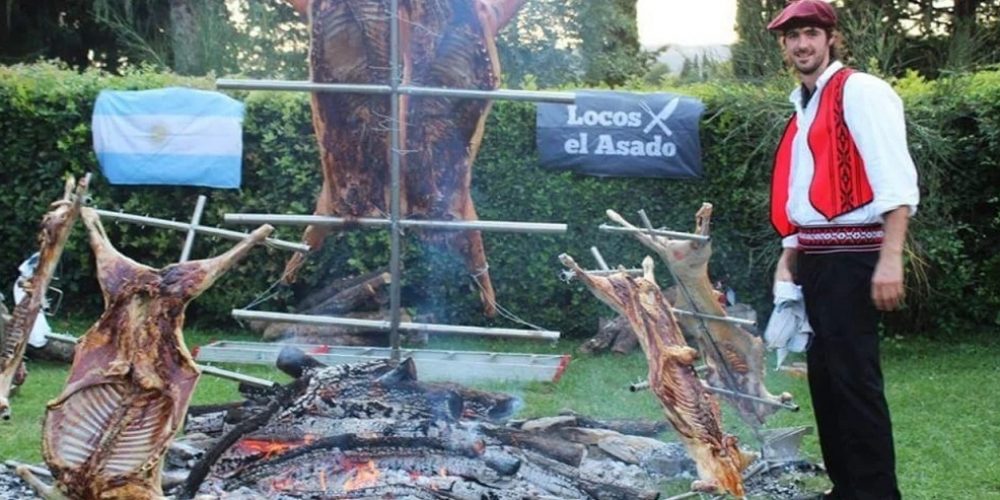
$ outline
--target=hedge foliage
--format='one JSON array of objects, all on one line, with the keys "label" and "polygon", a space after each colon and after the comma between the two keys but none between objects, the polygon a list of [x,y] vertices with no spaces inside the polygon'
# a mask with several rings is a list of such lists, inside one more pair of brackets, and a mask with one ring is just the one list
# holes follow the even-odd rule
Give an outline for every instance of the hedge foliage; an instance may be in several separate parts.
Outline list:
[{"label": "hedge foliage", "polygon": [[[537,167],[533,106],[521,103],[495,102],[473,177],[473,197],[482,220],[568,222],[570,230],[565,236],[484,233],[499,304],[526,321],[582,337],[593,332],[597,315],[609,312],[576,283],[562,283],[557,255],[564,251],[593,266],[589,248],[597,244],[611,265],[636,266],[647,252],[631,238],[597,231],[610,207],[634,220],[636,211],[644,208],[656,224],[689,231],[702,200],[714,203],[712,278],[725,280],[745,300],[764,312],[769,309],[770,279],[779,244],[766,219],[771,152],[790,109],[786,97],[792,81],[780,77],[767,84],[716,83],[672,89],[701,98],[708,107],[701,127],[705,180],[681,181],[594,178],[544,171]],[[60,195],[63,175],[96,172],[92,190],[97,207],[188,221],[199,193],[210,197],[202,223],[220,226],[226,212],[310,213],[321,182],[307,96],[302,94],[258,92],[232,94],[246,103],[243,186],[241,190],[111,186],[100,176],[91,144],[90,118],[96,94],[102,89],[141,89],[177,85],[212,88],[212,81],[143,71],[116,77],[96,72],[77,73],[46,64],[0,68],[0,168],[6,181],[0,202],[5,218],[0,243],[0,281],[6,289],[15,278],[17,263],[34,251],[37,224],[48,203]],[[933,332],[951,334],[1000,322],[1000,256],[997,252],[1000,194],[1000,71],[991,71],[927,82],[914,74],[894,83],[906,102],[912,151],[920,171],[923,202],[913,225],[909,304],[905,313],[895,315],[889,326],[898,332]],[[481,316],[475,285],[455,256],[409,235],[405,239],[404,301],[418,314],[433,313],[435,321],[460,324],[518,326],[507,320],[490,321]],[[281,289],[258,308],[287,312],[302,296],[334,277],[374,269],[388,262],[388,237],[384,231],[366,230],[333,235],[322,252],[312,258],[294,288]],[[230,308],[242,307],[262,295],[278,278],[287,253],[257,248],[248,260],[193,303],[188,316],[199,321],[226,322]],[[57,285],[65,292],[69,311],[94,314],[101,302],[83,229],[75,231],[64,256]],[[181,232],[106,222],[111,238],[122,252],[144,263],[160,267],[178,259],[185,235]],[[232,243],[199,236],[193,257],[214,256]],[[278,228],[278,236],[297,242],[299,228]],[[661,266],[661,283],[670,282]]]}]

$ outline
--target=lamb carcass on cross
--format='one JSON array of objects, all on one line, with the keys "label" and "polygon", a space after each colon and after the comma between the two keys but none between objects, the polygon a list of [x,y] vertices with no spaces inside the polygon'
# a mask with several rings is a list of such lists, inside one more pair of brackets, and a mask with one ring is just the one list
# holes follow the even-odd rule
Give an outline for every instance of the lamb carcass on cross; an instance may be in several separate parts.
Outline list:
[{"label": "lamb carcass on cross", "polygon": [[[390,77],[390,24],[396,16],[400,21],[400,60],[402,85],[467,89],[494,90],[500,86],[500,69],[494,37],[508,23],[525,0],[400,0],[398,13],[390,12],[390,0],[287,0],[302,13],[308,15],[310,35],[310,67],[312,81],[326,83],[388,84]],[[403,95],[397,120],[401,131],[401,214],[408,218],[470,221],[478,219],[470,193],[472,165],[477,155],[491,103],[486,100]],[[317,215],[356,217],[385,217],[390,208],[390,129],[392,125],[389,96],[314,92],[312,99],[313,123],[321,155],[323,183],[315,211]],[[480,231],[446,232],[429,238],[445,243],[461,255],[480,286],[485,315],[495,315],[495,297]],[[302,238],[315,251],[330,232],[330,226],[308,226]],[[285,281],[293,281],[305,258],[299,253],[286,264]]]},{"label": "lamb carcass on cross", "polygon": [[660,400],[668,420],[677,432],[691,457],[696,463],[699,479],[692,484],[692,491],[713,492],[724,490],[741,498],[745,493],[741,473],[755,457],[740,450],[737,438],[724,432],[721,425],[721,416],[717,398],[706,389],[697,375],[693,365],[699,352],[688,346],[679,328],[670,305],[664,297],[655,281],[653,261],[649,256],[643,262],[643,277],[634,278],[625,273],[618,273],[605,277],[589,274],[578,266],[570,256],[563,254],[559,260],[574,273],[596,297],[626,318],[647,358],[649,387]]},{"label": "lamb carcass on cross", "polygon": [[207,289],[272,231],[271,226],[261,226],[224,254],[211,259],[190,261],[155,269],[136,262],[118,252],[108,240],[95,210],[82,208],[82,217],[87,227],[105,303],[104,313],[80,340],[63,394],[48,404],[43,426],[43,456],[57,483],[51,487],[45,486],[24,467],[17,472],[46,498],[148,499],[161,497],[161,459],[183,419],[200,373],[185,345],[182,332],[187,304]]},{"label": "lamb carcass on cross", "polygon": [[10,418],[10,406],[9,397],[14,384],[20,384],[19,379],[24,379],[23,358],[31,332],[37,317],[42,309],[49,283],[53,277],[67,239],[79,215],[82,202],[88,190],[90,177],[88,173],[77,185],[71,176],[66,180],[63,198],[51,204],[51,209],[44,215],[38,237],[39,247],[39,259],[33,276],[24,284],[25,296],[16,304],[10,320],[0,332],[0,418],[6,420]]},{"label": "lamb carcass on cross", "polygon": [[[764,424],[767,417],[776,411],[782,403],[792,401],[792,395],[786,392],[778,396],[771,394],[764,384],[765,368],[765,347],[762,341],[734,323],[719,321],[685,315],[680,318],[680,324],[688,336],[695,339],[708,367],[707,380],[710,385],[769,401],[775,404],[770,404],[730,395],[725,395],[743,420],[754,427]],[[634,236],[643,244],[658,254],[676,278],[678,290],[676,302],[672,305],[678,309],[716,316],[726,316],[725,310],[711,284],[708,273],[708,262],[712,254],[711,240],[701,241],[671,238],[634,231]],[[709,236],[712,205],[705,202],[696,214],[695,234]],[[627,228],[636,229],[615,211],[608,210],[607,215],[615,222]]]}]

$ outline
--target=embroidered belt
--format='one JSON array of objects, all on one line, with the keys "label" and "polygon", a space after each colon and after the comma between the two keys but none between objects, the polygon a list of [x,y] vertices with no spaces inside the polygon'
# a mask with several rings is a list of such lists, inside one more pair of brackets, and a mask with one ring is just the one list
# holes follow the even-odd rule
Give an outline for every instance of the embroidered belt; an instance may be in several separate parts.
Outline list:
[{"label": "embroidered belt", "polygon": [[880,250],[884,235],[882,224],[872,224],[870,225],[804,227],[799,229],[798,238],[799,250],[811,253],[843,251],[875,251]]}]

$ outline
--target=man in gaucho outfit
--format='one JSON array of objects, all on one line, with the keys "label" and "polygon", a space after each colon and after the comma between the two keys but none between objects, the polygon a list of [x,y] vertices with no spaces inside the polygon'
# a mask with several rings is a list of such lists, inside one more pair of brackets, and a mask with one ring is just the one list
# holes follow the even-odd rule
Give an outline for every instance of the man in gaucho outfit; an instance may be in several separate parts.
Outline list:
[{"label": "man in gaucho outfit", "polygon": [[782,238],[782,251],[775,273],[775,281],[795,282],[802,286],[808,320],[815,333],[807,354],[809,383],[824,463],[834,488],[821,497],[839,499],[899,499],[891,424],[880,365],[878,327],[881,311],[897,310],[904,297],[903,247],[909,219],[915,212],[919,199],[916,170],[907,148],[903,104],[889,84],[871,75],[852,70],[838,61],[837,12],[822,0],[800,0],[789,4],[767,27],[779,34],[784,56],[802,84],[789,95],[795,109],[775,154],[771,199],[771,221]]}]

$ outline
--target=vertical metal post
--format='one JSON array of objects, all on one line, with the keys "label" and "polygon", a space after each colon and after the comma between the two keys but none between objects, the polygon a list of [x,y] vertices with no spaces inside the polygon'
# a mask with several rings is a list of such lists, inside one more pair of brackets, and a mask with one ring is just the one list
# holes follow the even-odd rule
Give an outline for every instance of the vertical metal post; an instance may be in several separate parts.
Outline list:
[{"label": "vertical metal post", "polygon": [[399,332],[400,314],[400,223],[400,156],[401,152],[400,135],[400,102],[401,96],[398,90],[400,83],[399,54],[400,49],[399,30],[399,0],[390,0],[390,82],[391,148],[390,168],[391,182],[390,225],[390,333],[391,359],[397,363],[400,359],[400,336]]},{"label": "vertical metal post", "polygon": [[601,270],[610,270],[610,269],[599,250],[598,250],[596,246],[591,246],[590,250],[598,265]]},{"label": "vertical metal post", "polygon": [[189,260],[190,254],[193,246],[196,233],[195,227],[199,225],[207,198],[205,195],[199,195],[197,200],[196,205],[187,234],[185,242],[179,262],[185,262]]}]

